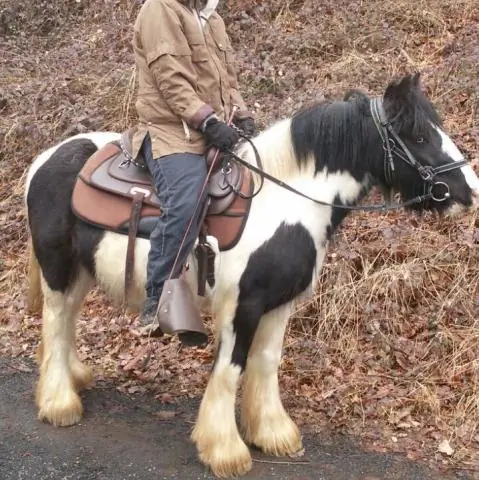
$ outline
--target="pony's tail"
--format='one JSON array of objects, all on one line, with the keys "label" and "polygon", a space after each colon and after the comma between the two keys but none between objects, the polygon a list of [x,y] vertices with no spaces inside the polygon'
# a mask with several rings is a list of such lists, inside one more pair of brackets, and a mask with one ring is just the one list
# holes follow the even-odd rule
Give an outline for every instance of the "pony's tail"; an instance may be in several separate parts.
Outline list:
[{"label": "pony's tail", "polygon": [[32,315],[36,314],[40,314],[42,310],[43,298],[41,284],[41,275],[39,263],[34,251],[32,243],[30,238],[29,245],[29,254],[28,277],[27,307],[27,312]]}]

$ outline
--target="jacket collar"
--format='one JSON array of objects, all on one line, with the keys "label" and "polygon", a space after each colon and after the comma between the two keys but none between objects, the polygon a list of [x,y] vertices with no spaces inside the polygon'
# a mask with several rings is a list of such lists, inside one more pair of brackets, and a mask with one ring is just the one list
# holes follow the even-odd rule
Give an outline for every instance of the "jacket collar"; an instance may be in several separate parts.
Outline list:
[{"label": "jacket collar", "polygon": [[199,13],[199,14],[202,19],[206,19],[206,20],[214,13],[216,9],[218,4],[218,0],[208,0],[204,8],[203,7]]},{"label": "jacket collar", "polygon": [[177,0],[181,3],[193,10],[196,10],[202,18],[208,19],[213,13],[216,10],[219,0]]}]

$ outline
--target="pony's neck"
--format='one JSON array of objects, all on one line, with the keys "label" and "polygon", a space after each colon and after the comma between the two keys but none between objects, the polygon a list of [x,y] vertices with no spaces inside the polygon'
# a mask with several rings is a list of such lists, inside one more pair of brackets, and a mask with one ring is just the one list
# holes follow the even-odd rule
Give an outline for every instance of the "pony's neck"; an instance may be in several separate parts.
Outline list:
[{"label": "pony's neck", "polygon": [[[363,185],[366,178],[383,179],[383,151],[380,136],[369,113],[369,106],[367,102],[337,102],[320,104],[308,110],[300,112],[293,117],[278,122],[256,137],[253,141],[261,158],[264,170],[282,181],[287,181],[297,178],[313,178],[319,175],[332,175],[338,173],[348,174]],[[246,145],[241,155],[250,163],[255,164],[255,156],[250,146]]]},{"label": "pony's neck", "polygon": [[[274,124],[257,136],[252,140],[259,154],[264,171],[277,178],[283,181],[289,180],[298,176],[310,173],[310,177],[314,175],[314,165],[304,166],[299,164],[296,159],[294,148],[291,138],[291,119],[284,119]],[[246,144],[240,151],[240,155],[251,164],[256,165],[256,158],[253,150],[249,144]]]}]

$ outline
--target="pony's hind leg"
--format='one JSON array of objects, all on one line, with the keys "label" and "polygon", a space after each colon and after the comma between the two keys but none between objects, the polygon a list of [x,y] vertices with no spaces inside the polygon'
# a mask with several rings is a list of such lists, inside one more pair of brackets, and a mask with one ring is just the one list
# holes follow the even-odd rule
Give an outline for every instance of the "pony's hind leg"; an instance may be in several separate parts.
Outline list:
[{"label": "pony's hind leg", "polygon": [[41,272],[39,264],[30,238],[28,249],[29,258],[28,273],[27,309],[26,309],[28,314],[33,315],[40,315],[42,310],[42,305],[43,301],[41,285]]},{"label": "pony's hind leg", "polygon": [[278,368],[280,363],[284,334],[290,311],[289,306],[283,306],[263,316],[256,331],[247,361],[244,383],[241,411],[241,423],[245,438],[247,442],[256,446],[266,453],[278,456],[297,456],[303,453],[301,436],[298,428],[284,409],[280,397],[278,379]]},{"label": "pony's hind leg", "polygon": [[39,418],[58,426],[71,425],[80,420],[83,410],[77,390],[91,380],[90,370],[79,361],[75,348],[75,317],[81,306],[84,296],[92,283],[95,269],[92,254],[96,248],[99,234],[82,234],[79,229],[80,222],[71,211],[71,198],[77,176],[86,161],[98,148],[91,139],[77,137],[44,152],[35,159],[27,177],[25,196],[32,248],[29,279],[31,283],[28,298],[30,308],[34,310],[41,298],[38,279],[40,278],[43,301],[42,345],[38,352],[40,361],[40,376],[36,390],[36,400]]},{"label": "pony's hind leg", "polygon": [[39,351],[40,375],[36,390],[36,401],[38,409],[38,418],[43,421],[47,421],[55,426],[67,426],[75,424],[80,420],[83,413],[83,409],[80,398],[77,392],[91,382],[92,376],[90,369],[79,360],[75,345],[75,321],[82,304],[84,297],[92,284],[92,278],[85,270],[81,269],[65,291],[53,290],[42,277],[42,288],[44,297],[43,312],[42,341]]}]

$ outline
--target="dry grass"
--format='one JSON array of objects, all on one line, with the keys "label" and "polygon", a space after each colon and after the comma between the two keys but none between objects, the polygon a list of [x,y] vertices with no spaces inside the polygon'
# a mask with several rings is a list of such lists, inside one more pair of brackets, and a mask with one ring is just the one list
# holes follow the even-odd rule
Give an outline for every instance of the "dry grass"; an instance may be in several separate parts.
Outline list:
[{"label": "dry grass", "polygon": [[[438,440],[449,438],[456,452],[446,461],[479,469],[479,280],[478,217],[465,215],[451,222],[430,216],[420,219],[398,212],[385,215],[353,215],[343,227],[328,255],[315,299],[298,311],[288,334],[282,372],[285,400],[299,421],[353,431],[393,449],[418,452],[435,459]],[[427,91],[446,117],[446,124],[463,148],[479,156],[479,86],[477,82],[478,11],[473,0],[383,1],[378,2],[247,0],[223,6],[237,52],[242,84],[248,104],[259,104],[256,114],[261,127],[317,98],[341,95],[348,88],[357,87],[379,94],[391,77],[420,68]],[[131,27],[138,5],[128,1],[83,1],[74,9],[67,0],[50,3],[8,2],[0,17],[0,32],[4,45],[0,49],[0,217],[2,249],[0,255],[0,351],[15,355],[33,355],[40,319],[23,316],[27,238],[22,202],[22,187],[26,168],[35,153],[72,134],[95,129],[121,130],[132,124],[135,78],[130,48]],[[188,362],[174,362],[180,355],[176,344],[162,343],[142,368],[124,369],[146,346],[129,332],[131,320],[106,305],[98,294],[89,297],[79,332],[79,352],[97,367],[100,376],[116,378],[125,389],[147,388],[163,399],[165,394],[200,394],[208,370],[196,367],[210,363],[212,351],[195,352]],[[186,366],[192,366],[197,373],[192,377]],[[390,444],[392,434],[400,440]]]},{"label": "dry grass", "polygon": [[[382,421],[396,431],[422,435],[422,440],[446,438],[456,447],[453,460],[468,461],[477,466],[476,450],[479,438],[479,252],[471,240],[479,223],[477,214],[454,221],[424,219],[414,228],[394,218],[382,219],[369,216],[354,219],[354,229],[345,229],[328,257],[316,296],[299,310],[290,328],[289,347],[291,357],[304,351],[304,338],[309,338],[321,350],[316,365],[320,375],[314,374],[311,388],[317,396],[330,399],[340,407],[350,426],[371,420]],[[310,362],[305,370],[313,368],[314,362]]]}]

